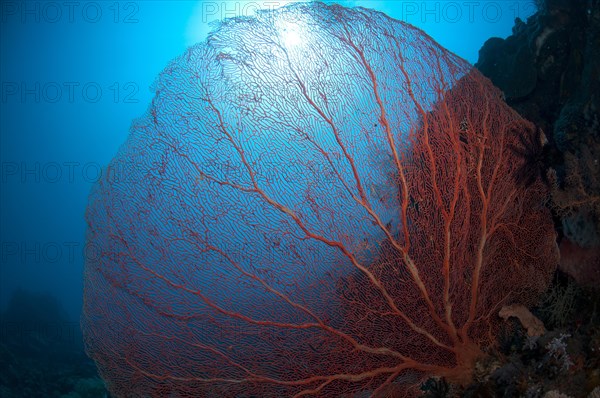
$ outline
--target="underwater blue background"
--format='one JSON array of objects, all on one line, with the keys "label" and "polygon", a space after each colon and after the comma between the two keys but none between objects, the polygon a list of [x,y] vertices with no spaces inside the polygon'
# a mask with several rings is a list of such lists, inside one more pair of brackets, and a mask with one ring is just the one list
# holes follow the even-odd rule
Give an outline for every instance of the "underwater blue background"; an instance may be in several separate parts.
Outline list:
[{"label": "underwater blue background", "polygon": [[[284,1],[238,2],[234,1],[56,2],[7,2],[0,4],[0,90],[0,183],[0,308],[4,308],[13,291],[18,288],[51,293],[59,298],[71,319],[77,322],[81,306],[84,255],[94,255],[85,250],[85,210],[90,189],[126,137],[132,120],[144,114],[154,94],[150,87],[159,72],[188,46],[203,39],[210,30],[209,21],[236,15],[250,15],[258,8],[267,8],[290,3]],[[373,8],[422,28],[443,46],[473,63],[477,60],[478,50],[489,37],[508,37],[517,16],[524,20],[536,10],[532,1],[346,1],[339,4]]]}]

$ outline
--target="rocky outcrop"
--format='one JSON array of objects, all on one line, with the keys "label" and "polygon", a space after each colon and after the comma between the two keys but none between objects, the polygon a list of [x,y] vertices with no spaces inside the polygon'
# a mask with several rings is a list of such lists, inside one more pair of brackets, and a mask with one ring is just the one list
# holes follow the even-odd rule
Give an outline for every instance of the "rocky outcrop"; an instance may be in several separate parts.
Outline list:
[{"label": "rocky outcrop", "polygon": [[[583,283],[600,286],[600,216],[600,1],[547,0],[539,4],[540,10],[525,22],[517,18],[512,35],[506,39],[490,38],[480,51],[477,67],[504,92],[507,102],[525,117],[542,128],[549,142],[543,161],[549,169],[548,182],[554,185],[552,203],[562,237],[562,269],[573,276],[584,274],[586,278],[576,278]],[[577,273],[572,270],[573,264],[577,264]]]}]

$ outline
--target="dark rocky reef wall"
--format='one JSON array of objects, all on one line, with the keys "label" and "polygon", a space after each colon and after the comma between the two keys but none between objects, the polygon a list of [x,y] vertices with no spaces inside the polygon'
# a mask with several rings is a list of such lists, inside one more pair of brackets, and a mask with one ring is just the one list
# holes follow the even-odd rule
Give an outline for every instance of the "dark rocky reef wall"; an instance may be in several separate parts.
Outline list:
[{"label": "dark rocky reef wall", "polygon": [[561,268],[583,284],[600,286],[600,33],[600,1],[547,0],[538,2],[539,11],[525,22],[517,18],[512,35],[506,39],[490,38],[480,50],[477,68],[492,80],[505,94],[507,102],[523,116],[542,128],[549,143],[541,154],[531,154],[540,158],[530,160],[531,164],[539,164],[544,172],[544,177],[554,186],[552,202],[561,236]]}]

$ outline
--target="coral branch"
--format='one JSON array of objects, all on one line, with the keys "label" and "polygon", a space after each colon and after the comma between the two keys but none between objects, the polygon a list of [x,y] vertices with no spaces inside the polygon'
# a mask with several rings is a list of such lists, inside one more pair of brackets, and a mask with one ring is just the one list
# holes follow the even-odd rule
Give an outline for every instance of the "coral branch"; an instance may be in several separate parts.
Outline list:
[{"label": "coral branch", "polygon": [[[503,305],[533,303],[544,289],[557,262],[557,248],[547,203],[548,189],[539,178],[522,182],[523,146],[535,139],[535,128],[503,103],[500,92],[466,62],[440,47],[421,31],[374,11],[310,2],[223,21],[208,38],[171,63],[156,82],[156,96],[147,114],[133,125],[130,137],[109,166],[111,172],[94,187],[87,212],[89,245],[98,249],[98,255],[86,261],[85,300],[82,322],[86,346],[113,396],[258,397],[350,396],[369,393],[375,396],[414,396],[422,378],[433,374],[465,384],[487,348],[494,345],[501,319],[495,315]],[[303,41],[289,39],[290,32],[302,32]]]}]

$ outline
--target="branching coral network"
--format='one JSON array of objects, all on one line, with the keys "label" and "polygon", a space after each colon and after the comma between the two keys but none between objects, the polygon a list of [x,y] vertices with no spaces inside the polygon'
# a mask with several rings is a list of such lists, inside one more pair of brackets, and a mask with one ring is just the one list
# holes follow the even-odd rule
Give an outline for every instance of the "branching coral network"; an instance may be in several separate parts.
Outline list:
[{"label": "branching coral network", "polygon": [[128,140],[111,163],[112,170],[127,170],[128,179],[103,178],[92,192],[87,214],[89,240],[101,253],[86,264],[83,326],[87,352],[96,362],[111,393],[118,396],[241,397],[412,395],[426,375],[439,375],[456,382],[468,383],[475,365],[495,339],[502,305],[531,304],[545,288],[557,261],[555,237],[546,203],[547,187],[537,176],[521,176],[523,143],[532,142],[535,128],[509,108],[491,83],[461,59],[440,47],[421,31],[373,10],[309,3],[224,21],[208,38],[172,62],[161,74],[148,115],[135,122]]}]

